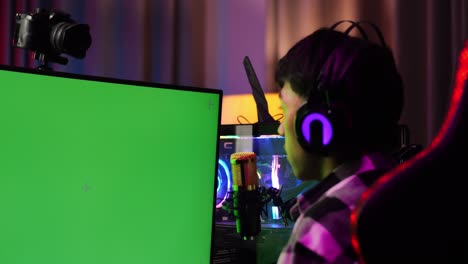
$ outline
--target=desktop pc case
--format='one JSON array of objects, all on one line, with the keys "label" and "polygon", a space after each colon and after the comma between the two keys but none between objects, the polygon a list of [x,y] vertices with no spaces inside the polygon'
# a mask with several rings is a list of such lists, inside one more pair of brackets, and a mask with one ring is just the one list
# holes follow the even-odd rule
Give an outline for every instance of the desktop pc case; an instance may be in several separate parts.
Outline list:
[{"label": "desktop pc case", "polygon": [[[232,190],[232,184],[230,158],[231,154],[237,152],[255,152],[257,160],[257,174],[259,178],[259,185],[268,188],[273,187],[281,190],[281,199],[286,202],[294,198],[307,189],[313,186],[317,182],[303,182],[296,178],[288,161],[284,148],[284,137],[279,135],[277,131],[279,123],[268,123],[264,124],[249,124],[221,125],[218,149],[218,167],[215,216],[214,253],[213,263],[238,263],[241,259],[250,263],[274,263],[282,248],[286,243],[294,224],[290,222],[285,226],[276,206],[271,201],[266,205],[261,217],[261,232],[254,241],[244,241],[236,231],[234,216],[222,206],[229,197]],[[255,252],[248,257],[242,256],[242,252]]]},{"label": "desktop pc case", "polygon": [[[215,222],[229,222],[234,220],[221,205],[229,198],[229,192],[232,191],[232,180],[230,160],[231,153],[240,152],[255,152],[257,159],[257,173],[259,180],[259,185],[268,188],[273,187],[281,190],[281,198],[284,201],[294,198],[305,188],[305,184],[294,176],[291,167],[288,162],[284,147],[284,137],[277,134],[277,129],[279,124],[251,124],[247,125],[221,125],[220,131],[218,165]],[[269,204],[267,209],[267,214],[262,216],[262,221],[271,223],[281,222],[280,217],[273,204]]]}]

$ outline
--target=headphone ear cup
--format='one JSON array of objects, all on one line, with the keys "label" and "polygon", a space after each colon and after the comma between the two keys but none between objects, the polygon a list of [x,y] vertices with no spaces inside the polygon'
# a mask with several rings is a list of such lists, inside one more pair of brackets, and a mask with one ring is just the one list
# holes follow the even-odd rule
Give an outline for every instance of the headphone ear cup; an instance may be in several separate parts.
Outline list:
[{"label": "headphone ear cup", "polygon": [[307,103],[298,109],[295,120],[295,130],[299,144],[307,151],[311,153],[318,153],[322,155],[328,155],[334,144],[336,135],[335,134],[335,124],[333,116],[326,109],[314,108]]}]

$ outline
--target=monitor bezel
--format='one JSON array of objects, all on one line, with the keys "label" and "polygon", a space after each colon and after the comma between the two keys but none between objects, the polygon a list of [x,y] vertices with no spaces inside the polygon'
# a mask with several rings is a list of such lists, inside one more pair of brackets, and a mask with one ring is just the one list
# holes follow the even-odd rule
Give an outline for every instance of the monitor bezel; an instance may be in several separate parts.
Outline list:
[{"label": "monitor bezel", "polygon": [[[151,88],[173,89],[177,90],[198,92],[207,93],[218,94],[222,97],[223,93],[223,90],[219,89],[204,87],[173,84],[162,83],[145,81],[137,80],[123,79],[111,77],[106,77],[102,76],[81,74],[77,73],[65,72],[49,70],[44,70],[33,68],[27,68],[18,66],[10,65],[0,64],[0,70],[4,70],[18,72],[43,75],[57,77],[69,78],[83,80],[121,84],[140,86]],[[219,102],[223,102],[221,97]]]}]

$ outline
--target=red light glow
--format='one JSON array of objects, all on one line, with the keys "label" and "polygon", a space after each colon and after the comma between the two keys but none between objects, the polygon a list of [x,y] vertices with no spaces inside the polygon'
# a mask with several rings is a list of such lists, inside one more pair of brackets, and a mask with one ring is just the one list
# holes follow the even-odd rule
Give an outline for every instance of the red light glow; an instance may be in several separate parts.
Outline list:
[{"label": "red light glow", "polygon": [[447,114],[442,126],[437,135],[428,147],[420,152],[408,161],[400,165],[393,170],[385,174],[380,178],[377,181],[374,185],[363,193],[359,202],[351,214],[350,218],[352,233],[352,245],[358,256],[361,264],[365,264],[361,249],[357,235],[357,226],[358,216],[365,202],[392,178],[404,171],[409,167],[435,149],[445,137],[449,129],[454,121],[455,115],[460,104],[460,100],[464,91],[464,84],[467,79],[468,73],[468,41],[466,41],[463,49],[460,53],[458,63],[458,67],[455,78],[454,88],[448,113]]}]

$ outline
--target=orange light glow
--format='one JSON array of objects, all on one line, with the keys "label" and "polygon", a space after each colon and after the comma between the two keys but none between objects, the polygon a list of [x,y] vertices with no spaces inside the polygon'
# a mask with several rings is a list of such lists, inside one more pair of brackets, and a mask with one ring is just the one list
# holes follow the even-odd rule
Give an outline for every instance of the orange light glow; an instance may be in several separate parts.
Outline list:
[{"label": "orange light glow", "polygon": [[[223,95],[222,109],[221,124],[243,124],[254,123],[258,122],[257,111],[257,107],[254,99],[252,94],[240,94],[236,95]],[[280,101],[277,93],[266,93],[265,96],[268,103],[270,115],[276,120],[282,117],[282,111],[280,108]]]}]

